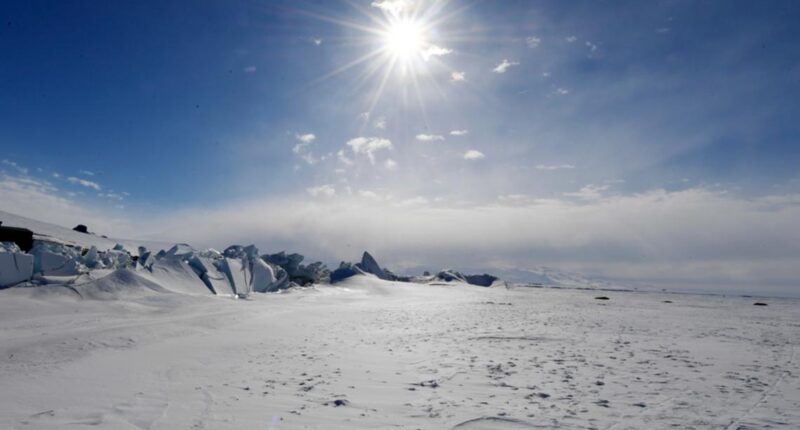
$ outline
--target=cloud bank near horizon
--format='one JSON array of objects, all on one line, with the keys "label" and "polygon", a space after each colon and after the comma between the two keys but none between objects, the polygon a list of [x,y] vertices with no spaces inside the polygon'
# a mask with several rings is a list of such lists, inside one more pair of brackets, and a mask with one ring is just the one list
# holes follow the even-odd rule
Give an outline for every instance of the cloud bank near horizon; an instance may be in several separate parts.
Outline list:
[{"label": "cloud bank near horizon", "polygon": [[699,187],[673,191],[657,189],[631,194],[613,194],[595,190],[591,195],[567,195],[554,199],[537,199],[523,195],[500,196],[494,201],[471,202],[436,199],[402,199],[370,190],[341,189],[311,197],[262,197],[215,206],[196,207],[151,214],[134,208],[127,212],[99,210],[73,197],[58,197],[56,187],[32,178],[5,174],[0,180],[0,209],[20,215],[69,227],[80,222],[110,236],[190,243],[199,247],[222,247],[235,243],[254,243],[265,252],[296,251],[331,264],[341,260],[356,260],[362,250],[370,250],[386,266],[399,271],[422,268],[467,267],[486,269],[527,269],[549,266],[622,282],[650,284],[661,287],[693,287],[721,291],[751,287],[751,291],[798,295],[800,274],[800,194],[780,194],[748,199],[726,191]]}]

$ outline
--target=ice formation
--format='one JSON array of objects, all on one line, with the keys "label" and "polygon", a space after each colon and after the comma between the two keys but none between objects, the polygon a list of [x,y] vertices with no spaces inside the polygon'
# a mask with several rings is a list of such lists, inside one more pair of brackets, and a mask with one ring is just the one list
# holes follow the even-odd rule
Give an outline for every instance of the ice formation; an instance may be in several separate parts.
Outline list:
[{"label": "ice formation", "polygon": [[[100,244],[88,233],[91,242],[64,241],[52,235],[34,235],[33,245],[28,253],[12,242],[0,242],[0,288],[13,286],[64,285],[85,297],[111,297],[117,289],[108,287],[110,280],[98,281],[112,275],[125,286],[137,280],[143,280],[145,288],[138,291],[163,291],[183,294],[243,297],[253,293],[277,292],[291,287],[328,283],[333,284],[354,276],[372,276],[382,280],[419,283],[442,282],[456,282],[490,287],[498,279],[490,275],[466,275],[453,271],[441,271],[436,276],[416,277],[398,276],[380,265],[369,252],[364,252],[359,263],[342,262],[332,273],[321,261],[303,265],[304,255],[293,253],[260,254],[256,245],[233,245],[220,252],[214,249],[198,250],[187,244],[176,244],[167,249],[151,250],[144,246],[134,246],[111,242]],[[98,289],[102,294],[88,293],[91,288]]]}]

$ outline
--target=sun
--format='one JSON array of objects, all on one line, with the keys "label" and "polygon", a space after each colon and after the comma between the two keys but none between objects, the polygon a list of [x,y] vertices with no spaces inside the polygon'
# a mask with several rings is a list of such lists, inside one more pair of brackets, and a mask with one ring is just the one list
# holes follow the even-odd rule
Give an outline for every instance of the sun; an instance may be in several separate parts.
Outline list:
[{"label": "sun", "polygon": [[316,18],[341,26],[346,34],[346,43],[341,46],[365,48],[362,55],[345,63],[314,80],[314,85],[357,67],[361,70],[353,75],[354,88],[365,89],[369,100],[364,112],[371,113],[385,92],[397,89],[402,98],[402,103],[407,103],[408,99],[416,97],[420,111],[425,112],[424,100],[443,93],[440,82],[442,78],[448,79],[455,71],[447,64],[446,57],[456,53],[451,44],[465,41],[464,32],[448,30],[459,27],[451,22],[464,9],[446,10],[450,0],[358,0],[371,5],[367,9],[350,0],[345,0],[366,19],[357,21],[335,16],[310,14]]},{"label": "sun", "polygon": [[424,28],[420,23],[411,19],[403,19],[390,23],[387,27],[383,36],[384,42],[384,49],[392,56],[401,61],[408,61],[416,58],[420,56],[426,43],[424,35]]}]

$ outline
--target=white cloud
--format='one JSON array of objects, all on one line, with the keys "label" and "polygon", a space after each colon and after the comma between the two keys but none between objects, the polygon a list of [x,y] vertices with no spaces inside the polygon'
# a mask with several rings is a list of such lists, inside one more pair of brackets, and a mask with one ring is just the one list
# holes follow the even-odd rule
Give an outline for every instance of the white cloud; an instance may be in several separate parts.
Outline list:
[{"label": "white cloud", "polygon": [[292,147],[292,151],[296,154],[305,162],[310,165],[316,164],[319,160],[310,152],[309,146],[315,141],[316,137],[313,133],[307,133],[305,134],[296,134],[295,137],[298,142]]},{"label": "white cloud", "polygon": [[382,116],[376,119],[373,124],[373,127],[376,129],[382,130],[386,128],[386,118]]},{"label": "white cloud", "polygon": [[460,130],[452,130],[448,133],[452,136],[464,136],[468,134],[469,133],[468,130],[464,129]]},{"label": "white cloud", "polygon": [[569,94],[569,90],[561,87],[560,87],[555,90],[555,94],[561,95],[565,95]]},{"label": "white cloud", "polygon": [[589,48],[590,52],[594,52],[597,51],[598,47],[598,46],[589,41],[587,41],[586,40],[585,45]]},{"label": "white cloud", "polygon": [[466,151],[463,156],[464,159],[469,160],[477,160],[485,158],[485,156],[482,152],[477,150],[472,149],[467,151]]},{"label": "white cloud", "polygon": [[244,72],[250,74],[255,73],[257,69],[256,66],[251,66],[253,65],[249,66],[248,66],[243,69]]},{"label": "white cloud", "polygon": [[577,192],[566,192],[562,194],[569,197],[573,197],[584,200],[598,200],[604,197],[603,192],[608,190],[610,186],[606,184],[601,186],[592,184],[590,184],[583,187]]},{"label": "white cloud", "polygon": [[390,140],[382,138],[372,137],[357,137],[348,141],[346,145],[351,147],[354,154],[359,155],[366,155],[373,165],[375,162],[374,153],[383,150],[388,150],[392,148],[392,144]]},{"label": "white cloud", "polygon": [[393,170],[397,168],[397,163],[392,159],[387,159],[385,163],[385,167],[390,170]]},{"label": "white cloud", "polygon": [[442,56],[447,55],[453,52],[451,49],[446,48],[435,45],[431,45],[425,49],[421,51],[421,55],[426,62],[433,56]]},{"label": "white cloud", "polygon": [[451,74],[451,81],[454,82],[462,82],[466,81],[466,77],[465,72],[461,71],[453,71]]},{"label": "white cloud", "polygon": [[332,185],[328,184],[324,184],[319,186],[307,188],[306,191],[313,197],[331,197],[336,194],[336,190]]},{"label": "white cloud", "polygon": [[573,42],[577,41],[577,37],[573,35],[569,36],[564,39],[569,43],[575,43]]},{"label": "white cloud", "polygon": [[407,0],[380,0],[371,2],[371,6],[380,9],[385,13],[396,16],[400,15],[402,12],[411,7],[411,2]]},{"label": "white cloud", "polygon": [[52,175],[52,177],[56,179],[60,179],[61,178],[61,174],[57,172],[53,172]]},{"label": "white cloud", "polygon": [[95,173],[91,171],[85,170],[80,170],[79,173],[86,176],[95,176]]},{"label": "white cloud", "polygon": [[509,61],[508,59],[504,59],[493,69],[492,69],[494,73],[502,74],[506,72],[510,67],[519,65],[519,62],[513,61]]},{"label": "white cloud", "polygon": [[314,38],[313,40],[312,38],[312,43],[317,46],[319,46],[323,43],[323,39],[321,38]]},{"label": "white cloud", "polygon": [[569,164],[547,165],[541,164],[539,164],[535,166],[535,168],[541,170],[552,170],[569,169],[573,169],[576,167],[573,165]]},{"label": "white cloud", "polygon": [[74,184],[100,191],[102,187],[98,183],[91,181],[71,176],[67,178],[67,181]]},{"label": "white cloud", "polygon": [[416,136],[416,140],[428,142],[435,141],[439,141],[444,140],[444,137],[440,135],[426,134],[417,134]]},{"label": "white cloud", "polygon": [[531,36],[526,38],[526,45],[530,48],[535,48],[539,46],[541,42],[540,38],[535,36]]},{"label": "white cloud", "polygon": [[308,133],[304,134],[296,134],[296,139],[301,142],[307,144],[309,144],[313,142],[316,138],[316,136],[312,133]]}]

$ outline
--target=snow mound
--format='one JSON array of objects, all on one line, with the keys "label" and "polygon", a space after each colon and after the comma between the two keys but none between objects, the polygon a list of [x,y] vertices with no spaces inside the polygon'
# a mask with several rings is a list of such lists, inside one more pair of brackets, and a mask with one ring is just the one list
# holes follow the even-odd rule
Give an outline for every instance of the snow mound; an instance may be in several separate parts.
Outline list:
[{"label": "snow mound", "polygon": [[157,293],[166,293],[170,292],[160,285],[145,278],[131,269],[117,269],[104,277],[81,284],[69,287],[85,299],[106,300],[114,300],[142,296]]}]

